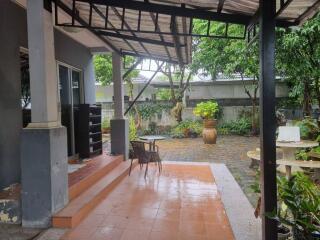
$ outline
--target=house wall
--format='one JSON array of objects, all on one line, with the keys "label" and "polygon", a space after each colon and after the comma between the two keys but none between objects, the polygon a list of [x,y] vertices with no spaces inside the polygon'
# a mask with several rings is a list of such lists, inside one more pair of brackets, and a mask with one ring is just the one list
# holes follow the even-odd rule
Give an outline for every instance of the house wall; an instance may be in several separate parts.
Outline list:
[{"label": "house wall", "polygon": [[[15,182],[20,182],[20,147],[22,124],[21,95],[20,63],[19,52],[20,47],[28,48],[27,38],[27,22],[26,11],[21,7],[8,0],[1,0],[0,3],[0,190]],[[57,60],[66,63],[82,70],[83,71],[85,100],[86,103],[95,103],[95,82],[92,58],[90,51],[85,47],[68,37],[56,29],[54,33],[55,41],[55,52]]]}]

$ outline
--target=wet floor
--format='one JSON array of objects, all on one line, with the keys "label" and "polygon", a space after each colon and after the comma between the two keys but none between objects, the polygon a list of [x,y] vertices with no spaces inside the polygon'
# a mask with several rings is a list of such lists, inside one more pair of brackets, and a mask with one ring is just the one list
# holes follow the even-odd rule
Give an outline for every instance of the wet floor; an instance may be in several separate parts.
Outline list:
[{"label": "wet floor", "polygon": [[183,240],[195,239],[198,240],[229,240],[234,239],[231,228],[213,178],[209,165],[201,164],[202,165],[168,163],[164,164],[162,172],[160,176],[156,166],[150,166],[147,179],[144,179],[144,169],[140,170],[138,166],[132,173],[131,176],[122,181],[111,194],[98,205],[82,223],[72,230],[69,230],[61,239],[68,240],[74,239],[79,240],[89,239],[94,240],[124,239],[155,240]]}]

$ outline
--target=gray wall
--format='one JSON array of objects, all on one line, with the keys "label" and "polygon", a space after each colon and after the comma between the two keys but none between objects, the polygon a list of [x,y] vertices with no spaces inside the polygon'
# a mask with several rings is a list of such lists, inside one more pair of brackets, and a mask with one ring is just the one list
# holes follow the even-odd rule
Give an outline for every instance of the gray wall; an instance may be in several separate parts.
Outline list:
[{"label": "gray wall", "polygon": [[92,59],[92,55],[88,49],[79,43],[72,39],[67,36],[58,30],[55,30],[55,49],[56,59],[61,62],[65,63],[82,70],[83,76],[84,93],[85,97],[85,102],[91,104],[95,103],[95,81],[93,64]]},{"label": "gray wall", "polygon": [[[27,48],[27,27],[26,10],[8,0],[0,0],[0,190],[12,183],[16,182],[20,182],[20,147],[22,123],[22,119],[20,85],[20,70],[19,47]],[[55,30],[55,38],[56,58],[60,61],[81,69],[83,72],[84,79],[85,101],[88,103],[95,103],[95,94],[94,75],[92,63],[92,56],[88,49],[75,41],[69,38],[59,31]]]},{"label": "gray wall", "polygon": [[4,1],[0,1],[0,190],[12,183],[20,181],[20,138],[22,123],[22,115],[20,97],[21,99],[20,88],[20,71],[19,50],[19,46],[24,45],[27,36],[21,33],[26,32],[26,26],[24,10],[21,8],[17,8],[14,4],[6,0]]}]

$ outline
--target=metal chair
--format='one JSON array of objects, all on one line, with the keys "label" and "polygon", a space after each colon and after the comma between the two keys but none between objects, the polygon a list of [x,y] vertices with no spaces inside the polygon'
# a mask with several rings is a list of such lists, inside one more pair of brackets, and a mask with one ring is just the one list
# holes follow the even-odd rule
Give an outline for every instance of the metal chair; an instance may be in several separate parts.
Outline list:
[{"label": "metal chair", "polygon": [[148,166],[149,162],[154,162],[158,164],[159,170],[159,174],[162,170],[162,166],[161,161],[159,154],[159,149],[157,145],[153,145],[156,149],[156,151],[147,151],[145,148],[145,143],[147,142],[139,141],[131,141],[132,150],[133,150],[130,155],[131,161],[131,163],[129,173],[129,177],[131,172],[133,160],[135,158],[137,158],[140,165],[140,169],[142,169],[144,163],[145,165],[146,163],[146,168],[144,177],[146,178],[146,177],[148,170]]}]

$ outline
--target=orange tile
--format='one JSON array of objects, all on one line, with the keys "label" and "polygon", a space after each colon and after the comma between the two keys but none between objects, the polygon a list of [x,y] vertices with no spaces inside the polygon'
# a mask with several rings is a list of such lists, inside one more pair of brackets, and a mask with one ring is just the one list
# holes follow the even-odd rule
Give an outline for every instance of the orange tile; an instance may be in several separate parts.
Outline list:
[{"label": "orange tile", "polygon": [[196,165],[164,164],[163,171],[159,176],[156,166],[152,164],[149,169],[148,178],[144,179],[144,172],[137,168],[133,170],[131,176],[124,179],[87,217],[77,228],[70,230],[62,239],[69,240],[75,239],[80,240],[86,239],[91,240],[106,240],[111,239],[124,240],[128,239],[133,240],[210,240],[234,240],[232,231],[209,166],[205,165]]}]

